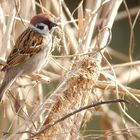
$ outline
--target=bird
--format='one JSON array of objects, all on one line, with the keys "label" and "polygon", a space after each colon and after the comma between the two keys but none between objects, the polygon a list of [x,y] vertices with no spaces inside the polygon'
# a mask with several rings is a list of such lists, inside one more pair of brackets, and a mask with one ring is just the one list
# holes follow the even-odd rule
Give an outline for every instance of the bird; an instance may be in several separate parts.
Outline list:
[{"label": "bird", "polygon": [[5,73],[4,76],[2,83],[0,86],[0,102],[2,99],[3,95],[12,85],[17,78],[23,75],[30,74],[34,72],[39,72],[44,66],[47,62],[48,58],[49,53],[50,54],[52,46],[52,38],[53,38],[51,33],[53,28],[57,26],[58,26],[53,17],[50,15],[46,13],[41,13],[36,15],[31,19],[31,20],[29,25],[27,29],[21,33],[21,34],[17,39],[14,46],[7,59],[6,64],[1,70],[2,71]]}]

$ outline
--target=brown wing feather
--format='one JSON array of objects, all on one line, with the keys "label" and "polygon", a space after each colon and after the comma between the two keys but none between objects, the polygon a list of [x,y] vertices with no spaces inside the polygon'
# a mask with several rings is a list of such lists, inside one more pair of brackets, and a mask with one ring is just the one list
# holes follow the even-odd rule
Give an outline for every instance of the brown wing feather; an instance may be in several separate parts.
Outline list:
[{"label": "brown wing feather", "polygon": [[28,28],[28,29],[23,32],[19,37],[17,40],[13,50],[9,55],[7,61],[7,65],[3,67],[3,71],[7,70],[7,69],[15,66],[26,61],[31,57],[37,53],[41,50],[41,46],[40,46],[43,42],[43,36],[42,36],[38,33],[34,31],[33,31]]}]

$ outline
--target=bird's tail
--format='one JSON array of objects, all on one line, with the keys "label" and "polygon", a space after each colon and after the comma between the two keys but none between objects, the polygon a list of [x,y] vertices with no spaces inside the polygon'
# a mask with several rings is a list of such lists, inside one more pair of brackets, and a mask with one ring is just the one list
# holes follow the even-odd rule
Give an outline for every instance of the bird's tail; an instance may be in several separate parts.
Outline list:
[{"label": "bird's tail", "polygon": [[0,86],[0,102],[2,98],[4,93],[6,92],[13,83],[15,80],[18,74],[14,74],[16,73],[12,74],[7,71],[5,74],[2,84]]}]

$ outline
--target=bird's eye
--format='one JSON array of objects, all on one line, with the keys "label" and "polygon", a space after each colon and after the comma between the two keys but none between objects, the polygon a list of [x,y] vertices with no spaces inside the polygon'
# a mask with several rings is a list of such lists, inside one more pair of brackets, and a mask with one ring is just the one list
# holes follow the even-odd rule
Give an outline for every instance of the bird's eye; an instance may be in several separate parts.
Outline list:
[{"label": "bird's eye", "polygon": [[41,30],[45,29],[44,28],[44,26],[39,24],[37,24],[36,27]]},{"label": "bird's eye", "polygon": [[56,26],[57,26],[57,24],[52,22],[50,22],[49,27],[49,29],[51,29]]}]

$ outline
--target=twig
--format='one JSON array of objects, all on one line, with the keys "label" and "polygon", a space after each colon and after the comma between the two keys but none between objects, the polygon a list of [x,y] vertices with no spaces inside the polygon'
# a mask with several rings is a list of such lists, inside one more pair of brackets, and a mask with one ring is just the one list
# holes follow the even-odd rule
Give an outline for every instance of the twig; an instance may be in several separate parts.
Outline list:
[{"label": "twig", "polygon": [[[121,102],[128,103],[128,101],[121,99],[117,99],[115,100],[101,101],[95,104],[88,105],[77,110],[72,112],[61,118],[55,121],[51,124],[49,124],[44,128],[38,132],[37,133],[33,133],[35,134],[29,138],[32,138],[38,135],[39,135],[45,131],[49,129],[58,123],[65,120],[66,119],[72,116],[73,115],[77,114],[78,113],[87,109],[93,108],[97,106],[99,106],[105,104],[120,103]],[[33,134],[32,132],[31,134]]]}]

